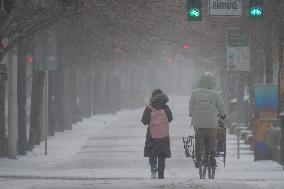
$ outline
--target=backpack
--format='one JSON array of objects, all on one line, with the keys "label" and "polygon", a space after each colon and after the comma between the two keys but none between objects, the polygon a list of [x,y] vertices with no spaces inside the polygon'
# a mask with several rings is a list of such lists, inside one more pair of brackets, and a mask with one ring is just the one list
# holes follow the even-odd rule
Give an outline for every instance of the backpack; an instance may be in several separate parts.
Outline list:
[{"label": "backpack", "polygon": [[163,138],[169,135],[169,122],[166,114],[164,109],[156,109],[149,105],[148,106],[151,110],[151,119],[149,125],[150,134],[153,139],[162,138]]}]

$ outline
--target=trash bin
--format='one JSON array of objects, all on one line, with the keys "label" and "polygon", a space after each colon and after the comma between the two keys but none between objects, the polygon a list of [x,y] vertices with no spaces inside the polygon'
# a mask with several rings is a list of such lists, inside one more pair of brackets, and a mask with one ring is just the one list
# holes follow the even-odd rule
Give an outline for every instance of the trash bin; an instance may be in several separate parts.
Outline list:
[{"label": "trash bin", "polygon": [[264,141],[268,146],[271,151],[271,156],[272,160],[276,161],[280,163],[280,146],[281,134],[280,119],[274,119],[270,121],[272,126],[273,127],[269,128],[264,137]]}]

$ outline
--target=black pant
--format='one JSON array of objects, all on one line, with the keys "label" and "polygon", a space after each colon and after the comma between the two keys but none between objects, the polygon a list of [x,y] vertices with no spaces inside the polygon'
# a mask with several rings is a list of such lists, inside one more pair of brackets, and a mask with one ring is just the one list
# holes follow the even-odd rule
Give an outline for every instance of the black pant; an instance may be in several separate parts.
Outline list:
[{"label": "black pant", "polygon": [[[161,157],[149,157],[149,162],[151,167],[151,171],[158,171],[158,178],[160,179],[164,179],[165,162],[165,158]],[[158,163],[158,167],[157,169],[157,165]]]}]

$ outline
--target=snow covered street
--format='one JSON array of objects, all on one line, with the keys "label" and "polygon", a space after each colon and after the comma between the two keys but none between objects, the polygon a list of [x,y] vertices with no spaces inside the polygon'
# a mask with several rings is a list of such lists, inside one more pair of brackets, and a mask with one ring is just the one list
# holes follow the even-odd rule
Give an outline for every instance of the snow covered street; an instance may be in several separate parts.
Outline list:
[{"label": "snow covered street", "polygon": [[175,97],[170,99],[170,106],[172,110],[174,119],[171,125],[171,140],[172,158],[166,160],[166,165],[165,180],[150,180],[150,168],[148,164],[148,159],[143,157],[143,151],[145,139],[146,128],[140,121],[143,109],[135,110],[126,110],[118,112],[116,115],[102,115],[96,116],[75,125],[72,131],[61,133],[56,133],[56,136],[49,139],[48,146],[48,155],[44,156],[44,149],[43,144],[39,146],[25,157],[20,157],[16,160],[0,159],[0,189],[14,189],[18,188],[25,189],[68,189],[115,188],[125,189],[130,188],[211,188],[251,189],[254,188],[262,189],[263,188],[276,189],[284,187],[284,172],[281,165],[271,161],[260,161],[254,162],[252,153],[247,145],[241,144],[241,157],[238,161],[236,153],[236,137],[231,135],[227,136],[227,154],[226,167],[223,167],[223,163],[219,161],[214,180],[200,180],[198,173],[191,159],[185,157],[182,141],[182,137],[193,131],[189,126],[190,122],[188,115],[188,97]]}]

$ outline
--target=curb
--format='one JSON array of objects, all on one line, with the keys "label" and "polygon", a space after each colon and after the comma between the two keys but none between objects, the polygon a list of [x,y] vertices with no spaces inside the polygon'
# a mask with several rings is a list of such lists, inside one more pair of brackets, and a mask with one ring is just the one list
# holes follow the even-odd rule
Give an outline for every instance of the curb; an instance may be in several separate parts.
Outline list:
[{"label": "curb", "polygon": [[16,175],[0,175],[0,179],[6,179],[23,180],[143,180],[146,178],[107,178],[89,177],[83,177],[69,176],[63,177],[65,176],[40,176]]}]

